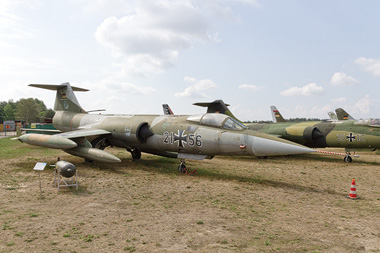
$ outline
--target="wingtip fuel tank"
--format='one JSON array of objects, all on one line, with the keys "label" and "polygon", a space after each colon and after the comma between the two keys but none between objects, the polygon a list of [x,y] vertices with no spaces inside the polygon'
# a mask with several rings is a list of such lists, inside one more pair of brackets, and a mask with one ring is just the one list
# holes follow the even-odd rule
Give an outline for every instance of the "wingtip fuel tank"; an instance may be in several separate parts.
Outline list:
[{"label": "wingtip fuel tank", "polygon": [[18,138],[19,141],[32,145],[58,149],[69,149],[77,147],[77,143],[69,139],[59,136],[55,135],[39,134],[26,134],[19,137]]}]

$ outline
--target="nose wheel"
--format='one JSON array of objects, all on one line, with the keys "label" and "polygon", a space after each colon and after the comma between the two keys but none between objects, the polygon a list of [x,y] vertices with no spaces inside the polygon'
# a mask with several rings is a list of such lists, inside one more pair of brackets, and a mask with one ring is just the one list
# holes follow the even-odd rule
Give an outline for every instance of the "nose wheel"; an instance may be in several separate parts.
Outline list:
[{"label": "nose wheel", "polygon": [[178,167],[178,172],[181,173],[186,173],[187,169],[185,160],[181,160],[180,165]]},{"label": "nose wheel", "polygon": [[180,165],[178,167],[178,171],[179,173],[183,173],[189,175],[193,175],[191,174],[197,175],[197,171],[196,169],[192,170],[191,170],[186,167],[186,163],[184,159],[181,159]]},{"label": "nose wheel", "polygon": [[352,162],[352,158],[350,152],[346,152],[346,156],[344,157],[344,161],[350,163]]}]

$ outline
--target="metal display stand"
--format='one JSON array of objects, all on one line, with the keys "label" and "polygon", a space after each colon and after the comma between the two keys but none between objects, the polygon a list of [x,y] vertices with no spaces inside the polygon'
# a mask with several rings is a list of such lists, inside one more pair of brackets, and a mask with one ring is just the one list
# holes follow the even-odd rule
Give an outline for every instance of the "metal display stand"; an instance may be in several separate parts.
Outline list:
[{"label": "metal display stand", "polygon": [[59,172],[57,169],[58,168],[55,168],[54,185],[54,186],[58,188],[58,192],[61,186],[62,187],[70,187],[75,186],[77,191],[78,191],[78,187],[79,183],[78,182],[77,171],[75,172],[75,176],[74,176],[69,179],[64,179],[64,178]]},{"label": "metal display stand", "polygon": [[40,194],[42,198],[42,193],[41,178],[41,171],[43,171],[47,163],[37,162],[34,168],[32,169],[39,172],[39,178]]}]

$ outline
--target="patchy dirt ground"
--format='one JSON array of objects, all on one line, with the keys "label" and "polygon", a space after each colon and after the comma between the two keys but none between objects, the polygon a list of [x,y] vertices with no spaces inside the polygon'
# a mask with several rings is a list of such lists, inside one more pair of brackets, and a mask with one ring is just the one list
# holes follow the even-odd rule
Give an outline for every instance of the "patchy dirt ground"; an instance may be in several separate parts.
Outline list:
[{"label": "patchy dirt ground", "polygon": [[[64,153],[26,145],[20,143],[9,149],[1,156],[0,179],[0,252],[189,252],[193,251],[208,252],[286,252],[295,251],[318,252],[357,252],[361,251],[380,252],[380,156],[370,153],[361,153],[361,157],[350,164],[344,163],[342,157],[318,154],[263,159],[240,157],[217,158],[198,162],[188,161],[189,169],[198,169],[198,175],[179,174],[176,170],[179,161],[144,154],[141,161],[132,161],[128,153],[117,149],[111,151],[122,159],[122,164],[85,164],[83,160]],[[41,174],[42,192],[40,196],[38,173],[32,170],[37,161],[54,164],[57,155],[77,165],[79,180],[79,190],[65,188],[57,192],[57,188],[53,187],[54,171],[48,166]],[[360,200],[347,200],[352,178],[356,178],[357,190]],[[21,157],[14,157],[12,149],[21,153]]]}]

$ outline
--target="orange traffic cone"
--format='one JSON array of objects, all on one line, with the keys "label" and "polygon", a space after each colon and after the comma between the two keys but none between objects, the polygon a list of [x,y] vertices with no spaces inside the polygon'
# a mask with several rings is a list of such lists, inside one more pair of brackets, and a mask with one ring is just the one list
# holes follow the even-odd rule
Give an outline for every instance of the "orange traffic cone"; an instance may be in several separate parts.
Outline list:
[{"label": "orange traffic cone", "polygon": [[352,179],[351,190],[350,188],[350,193],[347,197],[347,198],[354,199],[354,200],[359,199],[359,198],[356,193],[356,190],[355,179]]}]

